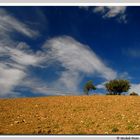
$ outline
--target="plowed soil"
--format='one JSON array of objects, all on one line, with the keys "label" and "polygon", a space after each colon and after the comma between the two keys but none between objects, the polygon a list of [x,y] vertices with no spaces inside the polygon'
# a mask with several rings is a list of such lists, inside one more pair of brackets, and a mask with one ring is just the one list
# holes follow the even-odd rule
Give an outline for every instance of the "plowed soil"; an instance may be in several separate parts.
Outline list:
[{"label": "plowed soil", "polygon": [[94,96],[54,96],[50,97],[28,98],[2,99],[0,99],[0,135],[7,134],[66,134],[140,134],[140,96],[104,96],[96,95]]}]

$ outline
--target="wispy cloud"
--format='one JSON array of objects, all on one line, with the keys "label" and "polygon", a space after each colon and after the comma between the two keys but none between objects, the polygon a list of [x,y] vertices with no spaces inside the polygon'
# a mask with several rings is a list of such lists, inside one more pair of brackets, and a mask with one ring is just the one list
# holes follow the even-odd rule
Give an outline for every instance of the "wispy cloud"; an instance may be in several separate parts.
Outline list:
[{"label": "wispy cloud", "polygon": [[29,27],[23,23],[21,22],[11,15],[5,10],[1,8],[0,11],[0,96],[2,97],[13,96],[11,97],[15,96],[14,94],[19,95],[19,93],[15,92],[14,89],[17,85],[20,85],[22,80],[27,76],[27,67],[29,66],[33,66],[38,65],[40,61],[36,55],[37,54],[34,54],[30,48],[26,43],[22,42],[18,42],[12,39],[11,34],[12,33],[18,32],[21,34],[23,34],[28,37],[34,37],[39,34],[38,33],[37,31],[34,31]]},{"label": "wispy cloud", "polygon": [[[40,93],[46,95],[50,93],[55,94],[63,94],[62,90],[69,94],[68,92],[73,92],[78,90],[80,83],[85,76],[90,75],[94,75],[98,74],[102,78],[107,80],[114,79],[117,74],[114,70],[104,64],[102,60],[87,46],[77,41],[71,37],[67,36],[60,36],[62,37],[57,37],[46,41],[41,51],[33,52],[27,44],[22,42],[17,44],[16,46],[7,46],[9,45],[4,46],[0,46],[0,54],[1,58],[0,65],[0,78],[1,96],[8,95],[14,92],[14,88],[18,86],[28,87],[33,93]],[[36,80],[35,82],[33,78],[30,78],[30,72],[28,68],[30,66],[43,68],[47,69],[50,65],[54,64],[59,61],[59,66],[63,67],[63,71],[60,73],[58,78],[53,82],[48,84],[48,82],[43,83],[43,81]],[[31,81],[29,82],[23,82],[23,78],[26,81]]]},{"label": "wispy cloud", "polygon": [[25,75],[24,71],[21,70],[16,68],[11,68],[6,65],[2,64],[0,64],[0,96],[6,96],[8,95],[10,91],[12,91],[17,84],[20,84],[20,81]]},{"label": "wispy cloud", "polygon": [[125,6],[99,6],[93,7],[83,6],[79,8],[86,10],[87,11],[91,10],[89,11],[92,11],[94,13],[100,14],[103,19],[106,19],[115,18],[118,22],[122,23],[120,22],[125,23],[127,23],[126,15],[126,11],[127,7]]},{"label": "wispy cloud", "polygon": [[[30,53],[32,52],[28,53],[29,49],[21,49],[20,50],[19,45],[15,46],[5,46],[1,44],[0,47],[0,92],[1,96],[3,96],[9,94],[10,91],[11,93],[15,86],[19,85],[23,78],[27,76],[27,70],[28,66],[38,66],[38,65],[40,61],[36,54]],[[21,43],[20,46],[22,45]],[[25,43],[24,46],[25,48]]]},{"label": "wispy cloud", "polygon": [[93,10],[94,13],[99,13],[103,16],[101,17],[106,19],[109,18],[115,18],[120,22],[122,22],[127,23],[126,16],[126,8],[128,7],[124,6],[101,6],[103,7],[99,6],[97,8],[96,6]]},{"label": "wispy cloud", "polygon": [[5,10],[1,8],[0,9],[0,33],[1,31],[0,35],[3,34],[8,34],[6,33],[16,31],[25,35],[32,38],[37,36],[39,34],[38,31],[35,31],[33,30],[25,24],[21,22],[12,15],[11,15]]},{"label": "wispy cloud", "polygon": [[[67,95],[65,94],[70,95],[71,93],[65,90],[62,90],[62,88],[58,87],[55,87],[55,85],[51,85],[50,87],[50,83],[39,79],[40,78],[34,77],[36,78],[30,77],[26,77],[22,83],[21,82],[22,86],[22,87],[26,87],[27,88],[33,93],[37,95],[39,94],[46,95]],[[58,89],[60,88],[60,90]]]},{"label": "wispy cloud", "polygon": [[[18,20],[12,15],[11,15],[4,10],[0,8],[0,29],[1,33],[0,34],[1,38],[0,43],[0,97],[9,96],[14,96],[14,94],[20,95],[20,91],[18,92],[15,91],[15,88],[19,86],[24,88],[28,88],[31,92],[35,93],[40,93],[46,95],[50,94],[54,95],[62,95],[65,91],[68,95],[69,93],[78,91],[80,83],[81,83],[84,77],[89,76],[97,76],[107,81],[116,78],[118,75],[117,71],[112,69],[111,67],[104,63],[104,62],[94,51],[89,48],[91,47],[81,43],[73,38],[69,36],[61,36],[49,39],[45,42],[43,46],[40,46],[40,50],[35,52],[31,48],[26,42],[18,42],[12,39],[10,35],[13,33],[18,32],[27,36],[28,37],[32,37],[37,36],[38,32],[31,29],[30,27]],[[52,82],[48,81],[44,81],[36,76],[33,79],[31,75],[30,67],[38,67],[47,71],[50,66],[57,64],[57,66],[63,68],[60,72],[58,77]]]},{"label": "wispy cloud", "polygon": [[71,37],[67,36],[63,36],[55,38],[49,40],[44,44],[44,48],[48,50],[49,55],[52,56],[49,58],[57,61],[60,62],[61,66],[64,67],[65,70],[60,74],[60,78],[56,81],[63,87],[65,86],[65,87],[70,90],[71,89],[76,90],[83,77],[89,75],[93,75],[98,74],[100,78],[101,77],[107,80],[114,79],[117,75],[116,71],[107,66],[103,62],[90,48],[90,47],[83,44],[77,41]]},{"label": "wispy cloud", "polygon": [[[16,64],[20,65],[21,66],[26,66],[30,65],[34,66],[39,63],[40,59],[39,61],[40,58],[39,58],[35,55],[32,53],[28,53],[28,50],[23,50],[18,48],[18,46],[14,48],[10,46],[11,47],[6,46],[2,48],[1,46],[0,53],[2,56],[6,58],[6,57],[10,57],[10,61],[15,63]],[[7,59],[3,60],[6,61],[6,60]]]}]

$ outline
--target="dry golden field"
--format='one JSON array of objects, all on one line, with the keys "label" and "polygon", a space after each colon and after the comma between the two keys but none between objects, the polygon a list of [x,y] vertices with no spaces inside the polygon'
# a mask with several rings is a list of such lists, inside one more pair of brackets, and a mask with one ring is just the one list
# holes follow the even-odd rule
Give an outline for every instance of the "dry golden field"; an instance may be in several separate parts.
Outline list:
[{"label": "dry golden field", "polygon": [[140,97],[130,96],[106,96],[96,95],[94,96],[59,96],[31,98],[26,98],[4,99],[0,99],[0,135],[7,134],[140,134]]}]

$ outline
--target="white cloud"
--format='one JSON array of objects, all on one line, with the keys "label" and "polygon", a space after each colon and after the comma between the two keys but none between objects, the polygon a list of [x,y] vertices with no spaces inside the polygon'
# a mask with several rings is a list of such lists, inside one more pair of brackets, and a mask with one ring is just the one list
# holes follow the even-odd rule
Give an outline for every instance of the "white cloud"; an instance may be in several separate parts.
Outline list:
[{"label": "white cloud", "polygon": [[103,6],[98,6],[94,8],[93,11],[95,13],[102,13],[103,14],[104,13],[106,8]]},{"label": "white cloud", "polygon": [[12,91],[14,87],[18,84],[19,84],[20,81],[25,75],[24,71],[14,68],[10,68],[7,66],[3,64],[0,64],[0,96],[7,96],[5,95],[9,94],[10,91]]},{"label": "white cloud", "polygon": [[56,84],[56,87],[60,88],[61,86],[63,90],[64,89],[72,92],[77,91],[78,91],[79,85],[79,84],[81,81],[83,77],[82,78],[82,74],[81,77],[78,71],[74,71],[68,70],[67,71],[63,71],[60,76],[60,77],[57,81],[57,82],[53,84]]},{"label": "white cloud", "polygon": [[30,74],[28,67],[29,66],[41,67],[40,64],[43,58],[44,57],[37,52],[33,52],[27,44],[23,42],[18,42],[12,39],[11,37],[11,33],[15,33],[18,32],[32,38],[32,37],[36,37],[38,34],[38,32],[31,29],[30,28],[30,27],[16,19],[13,15],[10,14],[5,10],[1,8],[0,9],[0,97],[12,97],[20,95],[18,92],[14,91],[14,90],[17,86],[21,86],[24,78],[28,77],[29,72]]},{"label": "white cloud", "polygon": [[74,94],[69,92],[65,90],[64,90],[60,87],[55,87],[54,83],[53,85],[51,84],[47,81],[48,82],[38,79],[40,78],[34,77],[35,78],[31,77],[26,77],[22,83],[22,86],[25,87],[29,89],[35,94],[51,95],[67,95],[65,94],[69,95]]},{"label": "white cloud", "polygon": [[94,8],[93,9],[94,14],[95,13],[99,13],[103,16],[101,17],[105,19],[112,18],[116,18],[118,22],[120,22],[127,23],[126,16],[126,11],[127,7],[125,6],[98,6]]},{"label": "white cloud", "polygon": [[[3,61],[5,62],[11,61],[18,65],[25,66],[31,65],[35,66],[41,61],[39,57],[36,56],[36,54],[32,53],[31,50],[27,49],[23,49],[19,48],[19,45],[16,46],[18,47],[13,46],[15,47],[11,46],[1,46],[0,44],[0,56],[7,58],[8,58],[8,61],[6,61],[6,59]],[[23,42],[23,47],[25,47],[25,45]],[[20,46],[21,48],[21,43]]]},{"label": "white cloud", "polygon": [[125,15],[126,9],[128,7],[122,6],[108,6],[102,7],[98,6],[100,7],[95,7],[93,11],[93,12],[97,13],[101,13],[103,18],[115,18],[116,17],[119,22],[123,22],[126,23],[127,22],[126,19],[126,13]]},{"label": "white cloud", "polygon": [[[73,92],[78,90],[80,83],[85,76],[94,75],[98,75],[102,78],[106,80],[113,79],[117,77],[117,72],[112,69],[105,64],[102,59],[97,56],[96,53],[91,50],[90,47],[83,44],[68,36],[62,36],[54,38],[47,40],[43,47],[41,51],[33,52],[31,49],[25,42],[17,42],[11,39],[10,33],[18,32],[23,34],[29,37],[34,37],[39,33],[32,30],[26,25],[18,20],[12,15],[11,15],[6,11],[4,9],[0,9],[0,38],[1,36],[0,45],[0,92],[0,96],[13,96],[14,93],[18,95],[20,94],[16,92],[15,93],[14,89],[19,86],[27,87],[35,93],[41,93],[47,95],[48,93],[55,94],[60,94],[59,90],[63,94],[62,90],[67,92]],[[58,79],[51,83],[45,82],[43,85],[43,81],[35,81],[31,78],[29,79],[31,76],[28,67],[30,66],[43,68],[47,68],[51,65],[56,63],[57,61],[59,66],[64,68],[64,70],[60,72]],[[28,80],[28,82],[23,82],[23,80]]]},{"label": "white cloud", "polygon": [[96,88],[101,89],[105,89],[105,83],[109,82],[108,81],[104,81],[106,82],[103,82],[97,85]]},{"label": "white cloud", "polygon": [[10,46],[10,43],[9,46],[5,46],[4,44],[0,43],[0,96],[4,97],[5,96],[11,96],[11,94],[15,93],[14,90],[15,87],[19,85],[21,85],[22,80],[26,77],[28,76],[28,66],[39,66],[40,61],[41,63],[40,57],[37,57],[36,53],[33,53],[25,43],[21,43],[16,46]]},{"label": "white cloud", "polygon": [[131,84],[131,88],[129,89],[129,93],[135,92],[139,94],[140,96],[140,83],[138,84]]},{"label": "white cloud", "polygon": [[[22,42],[14,46],[2,45],[1,43],[0,48],[0,57],[5,59],[0,59],[0,76],[1,74],[0,83],[0,87],[1,91],[0,96],[10,96],[14,96],[14,88],[19,86],[27,88],[34,93],[38,93],[46,95],[50,94],[55,95],[61,95],[75,93],[79,90],[79,85],[82,81],[85,76],[98,76],[102,78],[106,81],[119,77],[116,71],[112,69],[103,62],[101,58],[100,58],[87,46],[77,41],[71,37],[67,36],[60,36],[46,41],[46,42],[43,46],[42,51],[33,52],[27,44]],[[63,67],[63,70],[59,72],[59,77],[54,80],[54,82],[39,80],[37,76],[33,78],[30,73],[28,66],[38,67],[47,69],[50,65],[55,65],[56,63],[58,67]],[[100,83],[102,84],[97,85],[97,88],[104,88],[104,83]],[[122,76],[128,76],[128,73],[123,73]],[[21,96],[18,91],[17,95]]]},{"label": "white cloud", "polygon": [[74,39],[68,36],[63,36],[59,37],[51,39],[45,43],[44,48],[45,49],[47,50],[50,56],[50,59],[54,59],[60,63],[63,68],[64,66],[65,70],[60,74],[60,78],[56,81],[61,85],[63,85],[63,87],[65,87],[70,90],[76,90],[83,77],[88,75],[92,75],[98,74],[100,78],[101,77],[107,80],[114,79],[117,75],[117,73],[112,69],[105,65],[101,59],[87,46],[80,43]]},{"label": "white cloud", "polygon": [[115,17],[119,15],[121,15],[119,16],[125,15],[126,9],[128,7],[124,6],[109,6],[107,7],[109,10],[106,15],[108,17]]},{"label": "white cloud", "polygon": [[25,24],[21,22],[13,16],[11,15],[5,10],[1,8],[0,9],[0,33],[1,31],[0,36],[3,35],[5,35],[9,32],[16,31],[25,35],[32,38],[33,37],[37,36],[39,34],[38,32],[31,29]]},{"label": "white cloud", "polygon": [[11,57],[11,61],[12,60],[17,63],[21,65],[33,65],[34,66],[39,63],[39,59],[40,58],[36,57],[36,55],[32,54],[28,54],[27,52],[19,50],[20,49],[7,48]]}]

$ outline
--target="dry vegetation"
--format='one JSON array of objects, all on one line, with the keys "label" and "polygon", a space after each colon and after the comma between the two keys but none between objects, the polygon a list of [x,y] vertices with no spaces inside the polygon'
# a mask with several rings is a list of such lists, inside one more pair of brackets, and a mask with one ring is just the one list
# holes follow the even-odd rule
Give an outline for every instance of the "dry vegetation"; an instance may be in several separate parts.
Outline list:
[{"label": "dry vegetation", "polygon": [[33,98],[11,99],[0,99],[0,134],[140,134],[140,97],[130,96],[101,96],[95,95],[97,96],[59,96],[49,97]]}]

